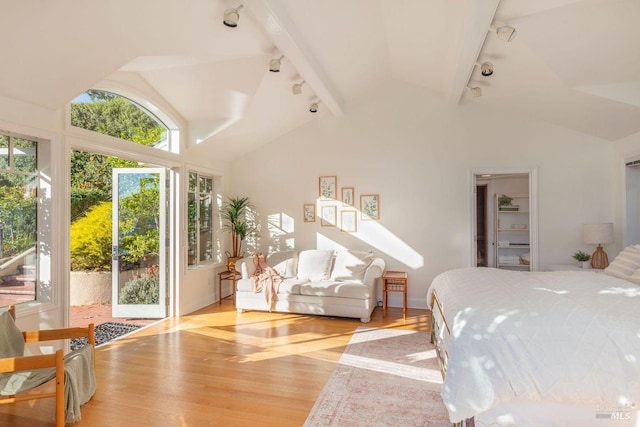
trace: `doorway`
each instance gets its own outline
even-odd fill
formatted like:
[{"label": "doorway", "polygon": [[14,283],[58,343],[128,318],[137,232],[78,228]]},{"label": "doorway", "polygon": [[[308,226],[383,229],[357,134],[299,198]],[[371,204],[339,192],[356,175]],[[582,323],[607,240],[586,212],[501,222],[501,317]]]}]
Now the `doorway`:
[{"label": "doorway", "polygon": [[[537,220],[537,173],[535,169],[526,171],[482,170],[472,171],[471,188],[471,247],[470,266],[489,267],[523,271],[538,271]],[[501,206],[506,202],[510,206]]]}]

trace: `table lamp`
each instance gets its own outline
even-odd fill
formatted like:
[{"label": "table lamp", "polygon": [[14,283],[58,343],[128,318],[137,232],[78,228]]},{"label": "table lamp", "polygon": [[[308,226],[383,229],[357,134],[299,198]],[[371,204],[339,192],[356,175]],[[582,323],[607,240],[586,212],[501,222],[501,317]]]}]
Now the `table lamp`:
[{"label": "table lamp", "polygon": [[596,250],[592,255],[591,264],[593,269],[603,269],[609,265],[607,253],[602,249],[602,244],[612,243],[614,239],[613,230],[613,223],[592,223],[583,225],[583,239],[586,244],[597,244]]}]

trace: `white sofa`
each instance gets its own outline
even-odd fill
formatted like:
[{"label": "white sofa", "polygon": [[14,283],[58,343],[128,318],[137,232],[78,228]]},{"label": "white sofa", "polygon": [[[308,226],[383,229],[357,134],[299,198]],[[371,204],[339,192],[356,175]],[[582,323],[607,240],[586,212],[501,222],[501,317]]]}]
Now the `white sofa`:
[{"label": "white sofa", "polygon": [[[384,261],[371,252],[344,250],[309,250],[297,251],[293,250],[274,253],[267,258],[267,264],[275,269],[284,279],[279,287],[273,311],[343,317],[358,318],[365,323],[369,322],[373,311],[376,306],[376,279],[382,276],[385,266]],[[253,310],[268,311],[269,307],[262,292],[254,293],[250,277],[255,273],[254,260],[250,257],[237,261],[236,267],[243,277],[236,282],[236,306],[238,311]]]}]

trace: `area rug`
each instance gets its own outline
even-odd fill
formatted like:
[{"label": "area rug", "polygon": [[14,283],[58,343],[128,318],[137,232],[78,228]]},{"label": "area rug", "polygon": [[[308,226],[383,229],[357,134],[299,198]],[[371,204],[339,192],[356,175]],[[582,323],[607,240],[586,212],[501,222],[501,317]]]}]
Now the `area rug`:
[{"label": "area rug", "polygon": [[404,330],[360,327],[355,332],[332,375],[322,391],[304,425],[306,427],[334,426],[338,427],[381,426],[418,426],[439,427],[450,426],[447,412],[440,395],[442,380],[434,349],[430,342],[429,333]]}]

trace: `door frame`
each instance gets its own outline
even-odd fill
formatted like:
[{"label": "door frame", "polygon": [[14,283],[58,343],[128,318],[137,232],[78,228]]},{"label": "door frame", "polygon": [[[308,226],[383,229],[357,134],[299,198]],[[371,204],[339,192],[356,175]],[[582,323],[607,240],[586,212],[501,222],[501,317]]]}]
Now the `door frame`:
[{"label": "door frame", "polygon": [[530,266],[530,271],[539,271],[538,223],[538,168],[475,168],[470,170],[469,181],[469,227],[470,232],[469,237],[469,267],[475,267],[477,264],[477,255],[475,238],[476,234],[477,213],[476,210],[476,196],[477,176],[490,174],[493,175],[516,174],[527,174],[529,186],[529,199],[530,203],[529,210],[530,238],[530,253],[531,257]]},{"label": "door frame", "polygon": [[[168,226],[167,217],[169,216],[167,200],[168,192],[166,176],[168,168],[160,167],[142,167],[138,168],[114,168],[112,174],[113,183],[112,188],[113,207],[112,212],[112,293],[112,316],[116,318],[122,317],[133,318],[165,318],[168,314],[168,282],[167,259],[168,253],[167,248]],[[159,269],[158,277],[159,281],[159,299],[158,304],[119,304],[118,299],[120,291],[120,278],[119,257],[120,253],[119,242],[119,203],[118,184],[120,176],[128,175],[130,174],[157,174],[159,178],[159,210],[160,214],[158,227],[159,241],[158,265]]]}]

